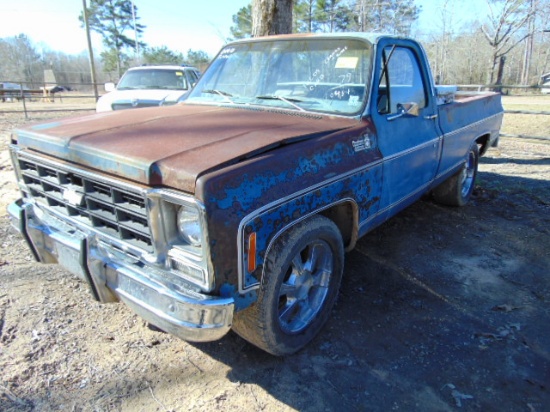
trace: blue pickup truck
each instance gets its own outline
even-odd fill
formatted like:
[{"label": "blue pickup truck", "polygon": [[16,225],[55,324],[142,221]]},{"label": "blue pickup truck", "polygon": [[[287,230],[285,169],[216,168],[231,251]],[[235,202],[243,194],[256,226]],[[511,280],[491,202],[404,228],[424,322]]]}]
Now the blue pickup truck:
[{"label": "blue pickup truck", "polygon": [[503,113],[500,96],[493,93],[462,94],[451,87],[435,86],[423,48],[411,39],[374,34],[345,33],[326,35],[294,35],[247,39],[224,46],[184,102],[173,106],[101,113],[35,124],[13,131],[10,150],[22,197],[8,207],[12,225],[23,235],[38,262],[58,263],[87,282],[94,297],[101,302],[123,302],[152,325],[188,341],[212,341],[232,330],[269,353],[286,356],[302,348],[321,330],[336,299],[343,272],[345,251],[351,251],[359,238],[426,194],[445,205],[460,206],[468,202],[474,187],[479,156],[497,144]]}]

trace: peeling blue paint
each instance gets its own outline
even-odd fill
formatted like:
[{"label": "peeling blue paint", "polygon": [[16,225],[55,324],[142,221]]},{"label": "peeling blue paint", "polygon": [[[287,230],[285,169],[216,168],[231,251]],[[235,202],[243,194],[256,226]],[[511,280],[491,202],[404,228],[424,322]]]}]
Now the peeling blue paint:
[{"label": "peeling blue paint", "polygon": [[278,174],[275,174],[266,170],[266,174],[252,178],[248,175],[243,175],[242,181],[238,187],[229,187],[225,189],[223,195],[226,197],[213,197],[209,199],[216,203],[221,210],[232,208],[237,201],[243,210],[249,210],[257,200],[262,198],[265,190],[270,187],[276,185],[286,182],[288,179],[288,172],[284,171]]},{"label": "peeling blue paint", "polygon": [[234,284],[226,283],[221,286],[220,291],[220,295],[223,297],[233,297],[235,304],[235,309],[238,311],[247,308],[257,300],[257,292],[254,290],[248,292],[244,294],[240,294]]},{"label": "peeling blue paint", "polygon": [[[257,232],[257,251],[266,251],[275,234],[279,232],[291,222],[309,214],[313,211],[321,210],[339,200],[348,198],[352,199],[359,207],[359,221],[368,219],[368,217],[377,212],[381,188],[381,165],[368,169],[362,170],[352,175],[305,194],[264,212],[245,225],[245,233]],[[243,288],[247,289],[258,284],[261,279],[246,271],[244,275]],[[248,254],[246,240],[243,238],[243,267],[247,267]],[[258,267],[264,264],[264,255],[259,253],[256,259]],[[371,189],[376,187],[376,193]]]},{"label": "peeling blue paint", "polygon": [[[211,242],[211,256],[218,285],[238,284],[241,293],[255,290],[260,280],[269,243],[279,231],[313,212],[321,210],[341,199],[347,199],[356,204],[359,219],[363,220],[376,213],[380,197],[379,192],[382,180],[381,164],[377,162],[375,167],[368,166],[382,157],[375,146],[369,151],[355,152],[352,142],[359,136],[371,131],[371,124],[368,120],[357,124],[356,128],[337,132],[314,139],[278,148],[272,153],[267,153],[231,169],[204,175],[198,185],[205,205]],[[257,233],[257,246],[256,267],[252,274],[248,272],[248,235],[253,231]],[[242,239],[234,238],[242,223]],[[231,295],[237,302],[240,297]],[[244,218],[251,219],[243,224]],[[272,203],[273,207],[266,209]]]}]

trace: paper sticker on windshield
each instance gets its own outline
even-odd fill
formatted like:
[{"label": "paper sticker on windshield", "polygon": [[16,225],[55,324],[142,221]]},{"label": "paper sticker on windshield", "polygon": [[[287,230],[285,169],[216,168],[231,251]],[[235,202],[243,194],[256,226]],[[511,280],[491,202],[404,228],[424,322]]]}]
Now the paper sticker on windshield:
[{"label": "paper sticker on windshield", "polygon": [[337,61],[336,60],[335,68],[354,69],[357,67],[358,59],[358,57],[339,57]]},{"label": "paper sticker on windshield", "polygon": [[175,74],[177,76],[183,76],[183,72],[179,71],[176,71]]}]

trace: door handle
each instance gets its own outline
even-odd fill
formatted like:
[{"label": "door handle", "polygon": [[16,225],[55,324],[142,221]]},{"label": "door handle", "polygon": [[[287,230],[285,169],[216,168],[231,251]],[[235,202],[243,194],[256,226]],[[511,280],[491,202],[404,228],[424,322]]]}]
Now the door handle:
[{"label": "door handle", "polygon": [[424,119],[429,120],[435,120],[438,116],[438,114],[434,114],[432,115],[428,115],[424,116]]}]

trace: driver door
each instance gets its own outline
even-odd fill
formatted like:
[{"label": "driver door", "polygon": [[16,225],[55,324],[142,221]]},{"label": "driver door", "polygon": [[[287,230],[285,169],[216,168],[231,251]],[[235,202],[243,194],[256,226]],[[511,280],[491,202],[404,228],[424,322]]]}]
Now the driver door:
[{"label": "driver door", "polygon": [[377,59],[377,70],[375,74],[375,88],[372,101],[371,113],[378,132],[379,147],[384,157],[384,181],[380,209],[382,213],[386,212],[388,218],[418,199],[434,178],[438,166],[441,141],[437,120],[437,108],[430,77],[425,66],[419,63],[424,54],[411,43],[400,44],[396,42],[378,46]]}]

